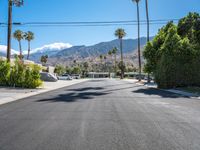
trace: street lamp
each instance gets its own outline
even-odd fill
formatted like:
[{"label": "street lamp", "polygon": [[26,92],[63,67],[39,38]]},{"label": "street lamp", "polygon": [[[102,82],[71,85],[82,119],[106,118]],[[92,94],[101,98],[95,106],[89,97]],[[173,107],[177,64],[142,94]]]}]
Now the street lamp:
[{"label": "street lamp", "polygon": [[19,7],[24,4],[22,3],[25,1],[21,0],[8,0],[8,31],[7,35],[8,33],[7,38],[7,61],[10,62],[11,56],[11,41],[12,25],[12,7],[13,5]]}]

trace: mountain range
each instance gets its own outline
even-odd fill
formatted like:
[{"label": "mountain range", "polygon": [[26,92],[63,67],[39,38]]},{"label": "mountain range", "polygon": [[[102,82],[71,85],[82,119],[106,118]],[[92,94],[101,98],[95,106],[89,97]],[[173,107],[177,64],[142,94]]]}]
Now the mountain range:
[{"label": "mountain range", "polygon": [[[49,61],[53,60],[57,62],[70,61],[75,60],[79,60],[88,58],[99,57],[100,54],[104,55],[108,53],[108,51],[116,47],[119,49],[120,45],[119,43],[120,43],[118,39],[110,41],[106,42],[102,42],[91,46],[79,45],[81,46],[73,46],[69,48],[65,48],[65,49],[51,51],[47,50],[41,53],[41,52],[32,53],[30,57],[31,59],[37,62],[41,61],[39,60],[42,55],[48,55],[49,57]],[[124,54],[135,53],[135,52],[137,49],[137,39],[124,39],[123,42],[123,50]],[[142,37],[141,40],[141,47],[143,47],[146,45],[146,41],[147,41],[146,37]],[[153,38],[154,37],[151,37],[151,41]]]},{"label": "mountain range", "polygon": [[[81,60],[79,61],[85,60],[89,58],[95,58],[99,57],[100,54],[105,55],[109,52],[108,51],[116,47],[119,49],[120,45],[120,43],[118,39],[106,42],[102,42],[94,45],[88,46],[83,45],[77,46],[73,46],[67,43],[55,43],[47,45],[42,46],[44,47],[37,48],[31,51],[30,58],[30,60],[32,60],[36,62],[40,62],[40,59],[42,55],[48,55],[49,59],[48,60],[49,64],[54,65],[58,63],[63,64],[65,64],[74,60]],[[135,53],[136,56],[137,48],[137,39],[124,39],[123,42],[123,50],[125,57],[132,53],[132,57]],[[6,54],[6,46],[0,45],[0,56],[5,56]],[[146,44],[147,38],[142,36],[141,41],[141,48],[143,48]],[[18,52],[14,50],[12,50],[12,54],[17,54]],[[153,38],[154,37],[149,38],[152,40]],[[118,50],[118,54],[120,53]],[[26,54],[25,57],[26,59]]]}]

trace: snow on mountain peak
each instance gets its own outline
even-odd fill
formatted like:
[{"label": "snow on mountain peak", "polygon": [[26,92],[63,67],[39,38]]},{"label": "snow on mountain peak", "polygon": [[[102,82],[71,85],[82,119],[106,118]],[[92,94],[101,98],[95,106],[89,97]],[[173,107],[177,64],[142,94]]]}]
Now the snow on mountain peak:
[{"label": "snow on mountain peak", "polygon": [[[0,53],[6,54],[7,52],[7,46],[4,45],[0,45]],[[19,54],[19,52],[13,49],[11,49],[11,54],[14,55],[15,54]]]},{"label": "snow on mountain peak", "polygon": [[42,53],[50,51],[58,51],[72,47],[72,45],[68,43],[54,43],[46,45],[45,45],[41,47],[35,49],[30,52],[32,53]]}]

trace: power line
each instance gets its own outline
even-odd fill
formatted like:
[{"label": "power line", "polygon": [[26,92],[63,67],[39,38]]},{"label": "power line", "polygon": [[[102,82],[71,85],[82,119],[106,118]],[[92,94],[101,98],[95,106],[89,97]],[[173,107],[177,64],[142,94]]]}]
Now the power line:
[{"label": "power line", "polygon": [[[97,26],[114,25],[134,25],[138,22],[135,20],[130,20],[126,21],[107,21],[91,22],[87,21],[83,22],[27,22],[17,23],[13,23],[13,25],[18,25],[23,26],[28,25],[26,26],[31,25],[45,25],[43,26],[48,25],[63,25],[78,26],[76,25],[85,26]],[[165,23],[169,21],[175,21],[175,22],[179,20],[180,19],[162,19],[158,20],[150,20],[150,24],[161,24]],[[146,24],[146,20],[140,20],[141,24]],[[0,23],[0,25],[7,25],[7,23]]]}]

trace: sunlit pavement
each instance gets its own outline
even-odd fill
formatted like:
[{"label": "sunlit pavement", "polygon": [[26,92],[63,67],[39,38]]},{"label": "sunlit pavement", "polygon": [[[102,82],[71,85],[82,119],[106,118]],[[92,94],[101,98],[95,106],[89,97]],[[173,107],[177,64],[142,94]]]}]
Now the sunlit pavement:
[{"label": "sunlit pavement", "polygon": [[35,96],[0,106],[0,150],[200,150],[200,101],[196,99],[191,99],[167,92],[139,85],[126,81],[102,79],[100,80],[92,80]]},{"label": "sunlit pavement", "polygon": [[72,80],[68,81],[60,80],[56,82],[44,82],[42,86],[43,87],[41,87],[37,89],[32,89],[14,88],[10,88],[0,87],[0,105],[1,105],[18,100],[39,94],[43,93],[57,89],[69,86],[76,84],[78,84],[90,80],[88,79],[80,79],[78,80]]}]

